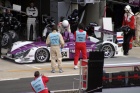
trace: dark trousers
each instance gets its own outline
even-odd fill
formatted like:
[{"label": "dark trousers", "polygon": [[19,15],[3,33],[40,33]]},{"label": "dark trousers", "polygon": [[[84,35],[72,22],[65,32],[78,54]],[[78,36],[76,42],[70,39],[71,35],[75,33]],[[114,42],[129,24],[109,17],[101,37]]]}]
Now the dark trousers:
[{"label": "dark trousers", "polygon": [[124,38],[123,47],[124,54],[127,54],[129,51],[129,45],[130,41],[133,36],[133,34],[129,33],[128,34],[124,34]]}]

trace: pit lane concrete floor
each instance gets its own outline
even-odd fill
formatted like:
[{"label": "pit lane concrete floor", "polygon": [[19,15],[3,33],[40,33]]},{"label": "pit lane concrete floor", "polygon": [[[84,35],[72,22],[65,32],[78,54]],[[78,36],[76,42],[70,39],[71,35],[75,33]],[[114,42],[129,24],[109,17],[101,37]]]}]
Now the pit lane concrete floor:
[{"label": "pit lane concrete floor", "polygon": [[[78,75],[79,73],[79,68],[78,70],[74,70],[73,67],[73,61],[63,61],[63,68],[64,72],[59,74],[58,69],[56,69],[56,73],[55,74],[50,72],[51,70],[51,66],[50,62],[44,63],[40,63],[24,64],[19,64],[12,62],[14,61],[8,60],[0,59],[0,80],[5,80],[21,78],[33,77],[33,75],[34,71],[38,70],[43,74],[49,76],[54,76],[52,77],[56,76],[71,75]],[[140,62],[140,47],[135,47],[131,50],[130,51],[128,56],[120,56],[112,58],[105,58],[104,62],[106,63],[104,64],[115,63],[125,63]],[[121,68],[121,69],[119,68],[120,71],[125,70],[133,70],[132,66],[131,68]],[[118,67],[117,69],[110,69],[108,70],[107,68],[107,71],[118,71]]]},{"label": "pit lane concrete floor", "polygon": [[[50,63],[46,63],[24,64],[17,64],[10,60],[6,60],[0,59],[0,80],[1,92],[0,93],[22,93],[20,92],[11,92],[11,90],[15,91],[22,90],[20,89],[25,90],[21,92],[24,93],[32,93],[30,87],[29,83],[33,78],[34,71],[38,70],[43,74],[49,76],[51,78],[55,78],[49,83],[50,85],[48,86],[52,89],[50,90],[59,90],[68,89],[65,87],[63,87],[69,84],[67,83],[70,83],[69,89],[70,89],[74,88],[71,86],[74,84],[72,84],[74,77],[78,75],[79,74],[79,70],[74,70],[73,67],[73,61],[63,61],[63,67],[64,73],[58,73],[58,69],[56,73],[50,73],[51,69]],[[105,59],[105,64],[112,63],[123,63],[140,62],[140,47],[135,47],[131,50],[130,51],[129,56],[120,56],[113,58]],[[66,80],[63,79],[63,77],[65,77],[67,76],[72,79],[72,81],[67,80],[67,78],[65,78]],[[118,71],[118,68],[113,70],[107,70],[110,71]],[[56,85],[57,81],[59,85],[63,84],[62,85],[62,86],[54,86]],[[126,69],[121,68],[120,71],[124,70],[128,70],[128,68]],[[66,83],[64,84],[61,83],[63,82],[59,81],[61,79],[63,81]],[[125,92],[114,92],[115,93],[127,93]],[[140,93],[139,92],[140,90],[137,91],[132,93]],[[101,92],[104,93],[112,93],[110,92]],[[2,91],[4,89],[9,92]],[[17,86],[21,87],[18,90]],[[9,88],[5,87],[8,85]],[[131,69],[132,71],[132,68],[129,68],[129,70]],[[22,86],[18,86],[21,84],[22,84]],[[104,90],[107,91],[109,90]],[[60,77],[60,79],[58,78]],[[70,81],[68,82],[66,81]],[[76,80],[75,82],[77,82]],[[54,83],[55,81],[56,83]],[[77,86],[76,84],[75,86]],[[113,89],[112,91],[113,93]],[[133,92],[129,92],[131,93]],[[27,90],[28,89],[30,90]]]},{"label": "pit lane concrete floor", "polygon": [[[77,91],[70,92],[70,90],[77,90],[78,88],[79,81],[74,80],[74,78],[78,78],[80,76],[63,76],[61,77],[52,77],[48,78],[50,79],[48,83],[47,84],[48,88],[52,91],[50,92],[52,93],[80,93]],[[30,83],[33,79],[34,78],[22,78],[17,80],[1,81],[0,84],[0,93],[34,93],[31,88]],[[140,87],[124,87],[122,88],[111,88],[103,89],[102,92],[94,92],[97,93],[139,93],[140,91]],[[66,89],[65,92],[64,91],[64,89]],[[67,92],[66,91],[67,89]]]}]

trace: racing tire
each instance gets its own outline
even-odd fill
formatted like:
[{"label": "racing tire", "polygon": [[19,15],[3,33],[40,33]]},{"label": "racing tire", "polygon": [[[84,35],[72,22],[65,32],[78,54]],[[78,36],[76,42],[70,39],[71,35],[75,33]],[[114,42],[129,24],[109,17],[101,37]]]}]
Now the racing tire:
[{"label": "racing tire", "polygon": [[12,39],[12,43],[13,43],[19,40],[19,38],[16,32],[12,30],[9,30],[9,34],[11,35]]},{"label": "racing tire", "polygon": [[108,43],[104,44],[103,44],[100,49],[100,51],[104,51],[104,57],[106,58],[110,58],[114,57],[115,53],[115,49],[114,49],[113,45],[112,45]]},{"label": "racing tire", "polygon": [[37,49],[37,50],[35,54],[35,58],[36,62],[43,63],[43,62],[47,62],[49,60],[50,56],[50,54],[48,50],[44,48],[41,48]]},{"label": "racing tire", "polygon": [[12,45],[12,39],[11,35],[7,32],[3,33],[1,41],[1,47],[4,48],[10,48]]}]

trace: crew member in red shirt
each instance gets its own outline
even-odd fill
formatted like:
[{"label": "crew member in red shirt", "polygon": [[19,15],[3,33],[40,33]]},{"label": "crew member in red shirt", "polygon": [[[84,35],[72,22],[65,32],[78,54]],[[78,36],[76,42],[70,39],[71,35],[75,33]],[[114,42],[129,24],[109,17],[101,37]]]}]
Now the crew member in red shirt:
[{"label": "crew member in red shirt", "polygon": [[129,34],[124,34],[124,38],[123,45],[124,55],[128,55],[129,48],[130,50],[132,47],[132,42],[134,38],[135,40],[135,29],[134,31],[135,27],[135,20],[134,15],[132,11],[130,6],[128,4],[126,7],[125,5],[125,10],[124,8],[125,12],[123,20],[122,26],[129,26],[131,28],[131,32],[133,33]]},{"label": "crew member in red shirt", "polygon": [[35,71],[34,75],[35,77],[33,81],[31,82],[31,86],[34,92],[37,93],[50,93],[46,85],[46,84],[49,80],[49,78],[43,75],[40,75],[39,71]]},{"label": "crew member in red shirt", "polygon": [[75,31],[74,35],[76,40],[75,41],[75,51],[74,64],[74,69],[77,69],[79,67],[77,66],[80,54],[80,50],[82,53],[82,57],[83,59],[87,59],[87,54],[86,47],[86,43],[87,35],[86,31],[82,30],[84,29],[84,25],[82,23],[78,25],[78,29],[79,30]]}]

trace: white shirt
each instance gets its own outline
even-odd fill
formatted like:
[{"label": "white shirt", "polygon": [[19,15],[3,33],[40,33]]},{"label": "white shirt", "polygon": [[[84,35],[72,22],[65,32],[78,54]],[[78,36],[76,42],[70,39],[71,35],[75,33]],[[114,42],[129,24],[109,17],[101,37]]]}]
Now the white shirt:
[{"label": "white shirt", "polygon": [[38,15],[38,9],[35,7],[27,7],[26,10],[26,12],[28,16],[37,17]]}]

